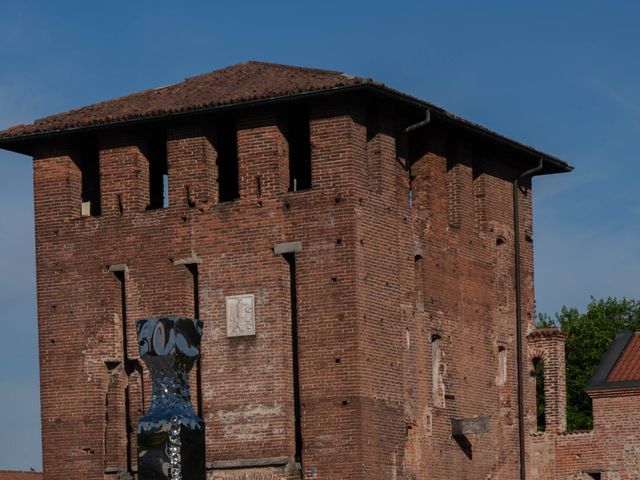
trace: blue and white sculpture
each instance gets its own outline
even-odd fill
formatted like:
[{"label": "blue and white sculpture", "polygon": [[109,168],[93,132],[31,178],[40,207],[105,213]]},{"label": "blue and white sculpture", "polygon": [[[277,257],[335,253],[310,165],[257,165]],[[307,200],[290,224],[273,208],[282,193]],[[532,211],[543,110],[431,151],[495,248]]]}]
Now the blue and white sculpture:
[{"label": "blue and white sculpture", "polygon": [[172,317],[164,317],[137,321],[137,327],[140,355],[148,368],[152,379],[152,396],[150,408],[140,420],[137,427],[138,447],[138,480],[205,480],[205,445],[204,422],[194,411],[190,397],[188,378],[189,372],[200,355],[200,342],[202,334],[202,321],[195,319]]}]

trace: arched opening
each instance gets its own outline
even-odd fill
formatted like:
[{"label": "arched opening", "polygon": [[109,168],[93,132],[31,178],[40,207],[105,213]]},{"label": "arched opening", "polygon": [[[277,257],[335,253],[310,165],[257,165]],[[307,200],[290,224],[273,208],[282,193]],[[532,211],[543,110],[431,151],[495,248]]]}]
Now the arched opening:
[{"label": "arched opening", "polygon": [[545,431],[546,423],[545,412],[546,400],[545,396],[544,373],[544,361],[539,357],[533,358],[533,375],[535,375],[536,383],[536,407],[537,431],[541,432]]}]

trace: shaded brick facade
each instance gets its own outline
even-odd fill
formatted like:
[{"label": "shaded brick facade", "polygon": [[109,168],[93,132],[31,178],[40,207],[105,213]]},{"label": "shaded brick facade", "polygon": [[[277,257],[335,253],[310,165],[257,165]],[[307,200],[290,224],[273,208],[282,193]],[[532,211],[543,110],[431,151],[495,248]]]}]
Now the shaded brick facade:
[{"label": "shaded brick facade", "polygon": [[[43,442],[45,480],[76,478],[117,480],[136,473],[135,424],[149,403],[149,377],[138,357],[134,320],[159,315],[199,316],[205,324],[200,369],[192,375],[193,398],[206,423],[207,464],[210,478],[284,479],[305,478],[332,479],[516,479],[519,474],[515,307],[514,236],[521,237],[523,339],[534,326],[531,189],[528,180],[519,192],[521,232],[514,232],[513,180],[537,163],[535,156],[437,119],[408,134],[404,130],[424,117],[424,110],[368,93],[345,93],[287,103],[240,108],[222,115],[208,114],[186,119],[167,118],[150,124],[106,128],[90,133],[67,134],[33,143]],[[290,138],[281,118],[294,107],[308,111],[312,188],[290,192]],[[218,124],[232,118],[237,127],[239,199],[219,202]],[[76,146],[90,141],[98,151],[100,216],[82,215],[83,173]],[[226,337],[225,297],[252,293],[255,300],[255,336]],[[166,208],[149,209],[153,157],[149,140],[160,132],[166,147],[169,198]],[[452,421],[480,418],[488,425],[487,431],[452,437]],[[526,427],[535,429],[535,385],[525,381]],[[296,242],[296,249],[278,254],[287,242]]]}]

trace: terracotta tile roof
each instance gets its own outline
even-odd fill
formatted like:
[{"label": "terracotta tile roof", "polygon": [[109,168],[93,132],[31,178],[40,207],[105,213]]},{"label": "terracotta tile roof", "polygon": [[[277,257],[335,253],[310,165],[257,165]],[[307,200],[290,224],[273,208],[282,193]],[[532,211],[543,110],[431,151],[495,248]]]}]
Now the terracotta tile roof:
[{"label": "terracotta tile roof", "polygon": [[624,351],[609,374],[607,380],[611,382],[629,381],[640,380],[640,334],[636,333],[634,335],[627,345]]},{"label": "terracotta tile roof", "polygon": [[262,62],[248,61],[186,79],[182,82],[169,86],[147,90],[40,119],[29,125],[17,125],[0,132],[0,147],[26,153],[25,144],[38,136],[100,126],[107,126],[125,122],[159,118],[174,115],[202,112],[216,108],[253,102],[278,100],[297,95],[337,91],[351,88],[372,89],[422,109],[428,109],[440,119],[482,135],[532,156],[547,159],[551,164],[546,167],[546,173],[569,171],[573,168],[558,158],[503,136],[472,122],[450,113],[437,106],[390,88],[369,78],[357,77],[336,71],[307,68]]},{"label": "terracotta tile roof", "polygon": [[14,471],[10,471],[0,470],[0,480],[43,480],[43,472],[30,472]]},{"label": "terracotta tile roof", "polygon": [[609,348],[603,357],[597,371],[590,381],[587,387],[587,392],[591,394],[610,391],[614,390],[619,392],[624,391],[628,392],[637,391],[640,387],[640,332],[630,332],[617,335]]}]

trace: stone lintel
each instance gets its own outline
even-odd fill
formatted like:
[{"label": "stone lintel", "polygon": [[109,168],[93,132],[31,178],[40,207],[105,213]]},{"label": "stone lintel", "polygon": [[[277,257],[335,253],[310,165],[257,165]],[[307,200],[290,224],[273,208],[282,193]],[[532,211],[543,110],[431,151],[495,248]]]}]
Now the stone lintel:
[{"label": "stone lintel", "polygon": [[275,244],[273,248],[274,254],[279,255],[290,253],[296,253],[301,252],[303,248],[301,241],[296,241],[292,242],[287,242],[283,243]]},{"label": "stone lintel", "polygon": [[241,468],[281,466],[288,465],[290,458],[288,457],[271,457],[267,458],[247,459],[220,460],[209,463],[206,464],[207,469],[213,470]]}]

